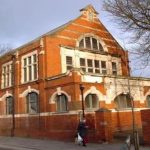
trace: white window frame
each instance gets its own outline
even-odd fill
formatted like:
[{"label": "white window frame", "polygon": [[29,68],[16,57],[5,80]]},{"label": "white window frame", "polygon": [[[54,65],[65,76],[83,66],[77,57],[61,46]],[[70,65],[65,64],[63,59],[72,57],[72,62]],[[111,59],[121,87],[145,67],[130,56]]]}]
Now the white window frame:
[{"label": "white window frame", "polygon": [[[2,65],[2,73],[1,82],[2,80],[1,85],[2,90],[3,88],[7,88],[12,86],[12,79],[13,81],[12,77],[12,73],[13,69],[12,71],[13,67],[12,69],[13,62],[11,61],[9,61],[9,62]],[[6,68],[6,72],[4,72],[4,68]],[[9,69],[7,68],[9,67]],[[8,72],[7,70],[8,69]]]},{"label": "white window frame", "polygon": [[[114,62],[112,62],[112,75],[118,75],[118,73],[117,62],[112,61]],[[116,68],[114,70],[113,67],[113,63],[115,63]],[[116,74],[113,73],[114,72],[116,72]]]},{"label": "white window frame", "polygon": [[[21,79],[21,83],[26,83],[34,81],[38,79],[38,56],[37,50],[36,50],[32,52],[27,54],[27,55],[22,56],[21,60],[22,68],[21,75],[22,73]],[[37,74],[35,79],[34,77],[34,65],[36,65],[37,67]],[[27,73],[26,81],[24,81],[24,70],[26,67],[26,73],[27,71],[26,75]],[[29,80],[29,65],[31,68],[31,80]],[[34,55],[36,55],[36,62],[33,62]],[[27,59],[26,66],[24,66],[24,59]],[[29,64],[29,59],[27,58],[31,57],[31,64]]]},{"label": "white window frame", "polygon": [[[87,48],[85,38],[88,37],[90,38],[90,42],[91,48],[90,50],[96,51],[97,53],[97,51],[101,52],[102,51],[99,46],[100,43],[103,49],[103,51],[105,51],[103,46],[100,41],[100,39],[99,41],[96,37],[92,36],[85,36],[79,40],[79,44],[80,42],[83,38],[83,41],[84,45],[83,43],[84,46],[80,48],[88,49],[90,48]],[[97,49],[94,49],[93,46],[92,38],[96,40],[97,42]]]},{"label": "white window frame", "polygon": [[[100,70],[100,74],[102,74],[101,61],[105,61],[106,62],[106,66],[107,74],[110,75],[112,74],[112,69],[111,65],[112,61],[115,62],[116,62],[117,66],[117,75],[122,75],[121,59],[119,58],[118,58],[111,56],[104,55],[98,54],[94,54],[89,52],[81,51],[77,49],[74,50],[73,48],[72,51],[69,47],[69,49],[65,47],[61,47],[60,56],[61,54],[61,61],[62,73],[63,73],[67,72],[66,67],[66,56],[68,56],[72,57],[73,61],[73,67],[76,68],[80,68],[84,67],[86,71],[85,71],[87,74],[87,59],[98,60],[100,65],[99,64]],[[85,59],[85,66],[80,66],[80,58]],[[93,64],[93,71],[94,69],[93,73],[98,74],[96,73],[95,73],[95,69],[97,69],[94,65],[94,61]]]},{"label": "white window frame", "polygon": [[[71,56],[66,56],[66,70],[70,70],[72,69],[68,69],[68,67],[73,68],[73,57]],[[72,62],[72,64],[68,64],[67,61],[67,57],[70,57]]]}]

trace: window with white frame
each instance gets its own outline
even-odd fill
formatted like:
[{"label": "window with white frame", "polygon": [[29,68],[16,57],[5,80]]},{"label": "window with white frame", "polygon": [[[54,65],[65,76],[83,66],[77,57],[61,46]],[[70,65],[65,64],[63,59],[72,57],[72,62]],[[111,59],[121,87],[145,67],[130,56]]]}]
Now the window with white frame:
[{"label": "window with white frame", "polygon": [[56,111],[59,112],[66,112],[68,109],[68,100],[66,96],[67,95],[62,94],[60,95],[56,95],[55,99],[56,105]]},{"label": "window with white frame", "polygon": [[80,58],[80,67],[83,72],[86,72],[86,60],[84,58]]},{"label": "window with white frame", "polygon": [[7,115],[12,114],[13,108],[13,97],[11,96],[7,97],[6,98],[6,113]]},{"label": "window with white frame", "polygon": [[67,70],[71,70],[73,67],[73,61],[71,56],[66,56],[66,68]]},{"label": "window with white frame", "polygon": [[98,102],[98,98],[96,94],[88,94],[85,99],[85,108],[88,109],[98,108],[99,106]]},{"label": "window with white frame", "polygon": [[81,68],[83,72],[93,73],[100,74],[107,74],[107,68],[106,61],[95,60],[91,59],[80,58],[80,68]]},{"label": "window with white frame", "polygon": [[36,80],[38,76],[38,62],[37,57],[37,53],[36,51],[34,52],[22,57],[22,76],[23,74],[22,82],[24,83]]},{"label": "window with white frame", "polygon": [[26,96],[27,100],[27,113],[31,114],[35,114],[39,112],[39,105],[38,94],[34,92],[30,92],[32,93],[28,93],[27,98]]},{"label": "window with white frame", "polygon": [[116,62],[112,62],[112,73],[113,75],[117,75],[117,66]]},{"label": "window with white frame", "polygon": [[101,61],[101,73],[103,74],[107,74],[107,72],[106,61]]},{"label": "window with white frame", "polygon": [[5,64],[2,65],[2,82],[1,86],[2,88],[6,88],[12,86],[13,82],[13,78],[12,73],[13,69],[12,68],[12,62],[12,61]]},{"label": "window with white frame", "polygon": [[91,36],[87,36],[83,38],[79,41],[79,47],[81,48],[88,49],[96,51],[104,51],[104,50],[100,42],[100,41],[95,38]]},{"label": "window with white frame", "polygon": [[93,60],[91,59],[87,59],[87,72],[92,73],[93,73]]}]

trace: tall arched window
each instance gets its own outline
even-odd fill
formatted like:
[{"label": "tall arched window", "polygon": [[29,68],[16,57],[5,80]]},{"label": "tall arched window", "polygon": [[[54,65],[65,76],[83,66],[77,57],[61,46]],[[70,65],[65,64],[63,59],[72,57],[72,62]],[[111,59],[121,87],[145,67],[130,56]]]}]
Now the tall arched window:
[{"label": "tall arched window", "polygon": [[96,94],[88,94],[85,99],[85,108],[88,109],[98,108],[99,107],[98,98]]},{"label": "tall arched window", "polygon": [[64,112],[68,110],[68,100],[66,96],[67,95],[62,94],[60,95],[56,95],[55,99],[56,105],[56,110],[59,112]]},{"label": "tall arched window", "polygon": [[146,99],[147,107],[150,107],[150,95],[148,95]]},{"label": "tall arched window", "polygon": [[88,49],[96,51],[104,51],[102,46],[100,42],[100,41],[95,38],[90,36],[87,36],[83,38],[79,41],[79,47],[81,48]]},{"label": "tall arched window", "polygon": [[131,108],[132,107],[131,100],[128,95],[124,94],[121,94],[117,96],[114,101],[116,105],[117,110],[118,109]]},{"label": "tall arched window", "polygon": [[27,98],[27,113],[34,114],[39,112],[39,105],[38,94],[34,92],[30,92],[32,93],[28,93]]},{"label": "tall arched window", "polygon": [[6,98],[6,114],[12,114],[13,108],[13,97],[11,96],[7,97]]}]

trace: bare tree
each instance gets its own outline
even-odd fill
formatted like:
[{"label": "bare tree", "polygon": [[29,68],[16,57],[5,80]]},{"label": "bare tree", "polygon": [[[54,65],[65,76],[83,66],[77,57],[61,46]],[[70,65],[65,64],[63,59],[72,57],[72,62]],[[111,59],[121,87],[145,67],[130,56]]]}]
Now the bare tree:
[{"label": "bare tree", "polygon": [[144,62],[146,66],[150,64],[150,0],[104,0],[104,9],[112,15],[122,29],[124,29],[124,31],[128,31],[133,34],[132,41],[132,42],[136,43],[136,47],[134,53],[137,54],[138,54],[139,58],[144,58],[143,64]]},{"label": "bare tree", "polygon": [[0,56],[12,50],[11,46],[8,44],[0,44]]}]

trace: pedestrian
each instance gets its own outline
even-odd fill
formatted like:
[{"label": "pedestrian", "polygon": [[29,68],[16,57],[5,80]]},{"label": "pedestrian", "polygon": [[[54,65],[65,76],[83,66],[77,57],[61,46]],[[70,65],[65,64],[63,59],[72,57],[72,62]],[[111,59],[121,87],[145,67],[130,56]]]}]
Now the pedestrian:
[{"label": "pedestrian", "polygon": [[86,124],[86,120],[84,117],[79,123],[77,130],[78,134],[81,136],[82,140],[82,145],[85,146],[86,146],[87,141],[87,137],[88,127]]}]

